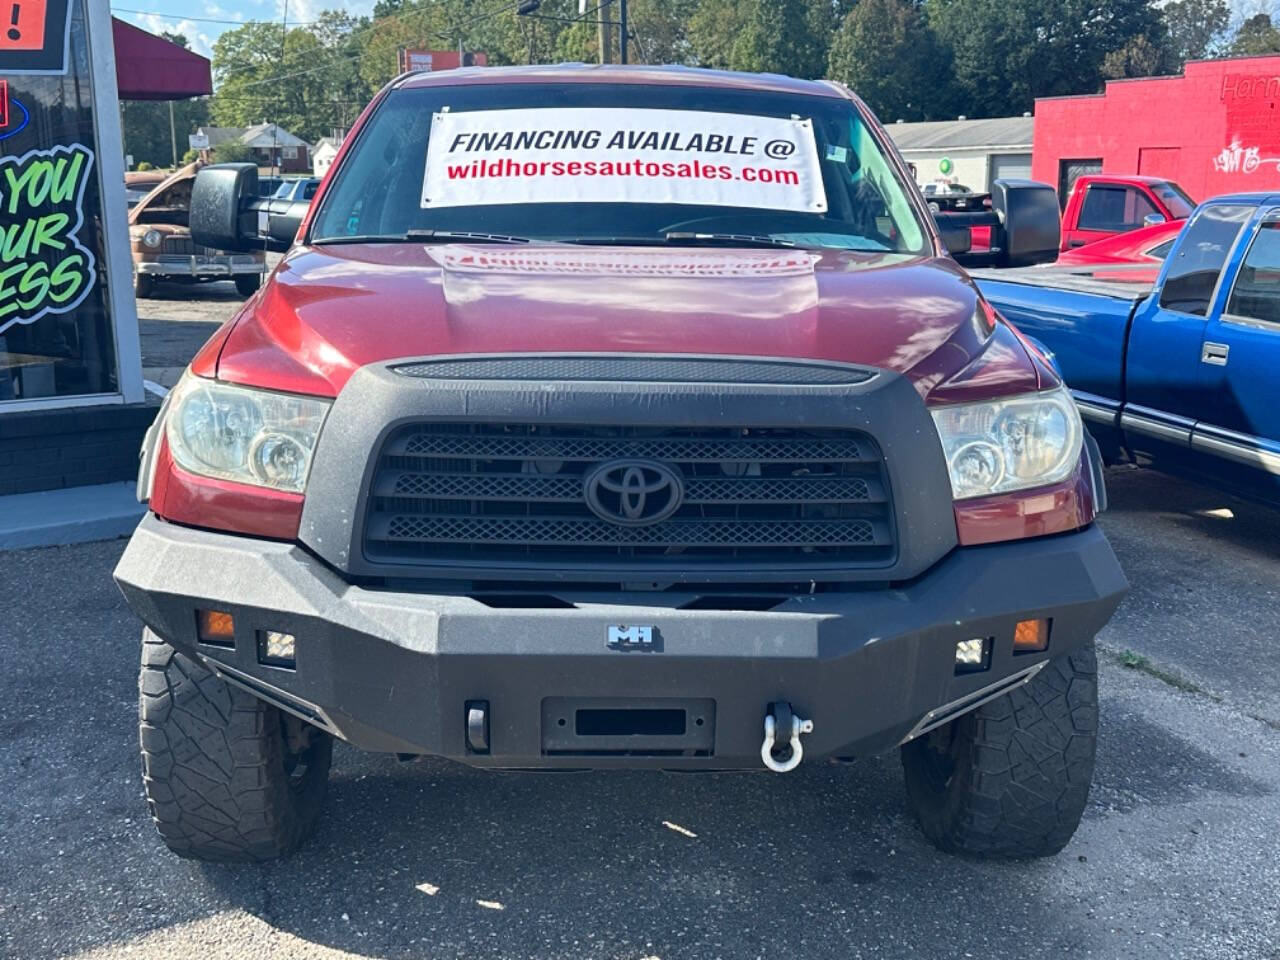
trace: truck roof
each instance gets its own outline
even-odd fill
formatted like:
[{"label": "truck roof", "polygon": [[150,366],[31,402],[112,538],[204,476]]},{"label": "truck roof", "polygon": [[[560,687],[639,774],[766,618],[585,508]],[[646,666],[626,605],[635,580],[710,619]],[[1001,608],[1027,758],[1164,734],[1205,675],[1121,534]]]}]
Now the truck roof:
[{"label": "truck roof", "polygon": [[648,84],[713,87],[803,94],[841,99],[845,94],[837,85],[828,82],[797,79],[778,74],[759,74],[674,66],[600,65],[577,63],[504,67],[473,67],[432,72],[424,71],[406,74],[395,83],[399,87],[423,87],[477,84],[546,83],[556,82]]},{"label": "truck roof", "polygon": [[1280,204],[1280,195],[1273,191],[1255,191],[1251,192],[1242,192],[1218,195],[1208,198],[1204,202],[1211,201],[1215,203],[1230,202],[1258,206],[1264,206],[1270,204]]},{"label": "truck roof", "polygon": [[1098,173],[1096,174],[1083,174],[1077,178],[1077,183],[1081,181],[1095,182],[1099,181],[1112,183],[1143,184],[1168,183],[1173,182],[1172,178],[1168,177],[1133,174],[1120,174]]}]

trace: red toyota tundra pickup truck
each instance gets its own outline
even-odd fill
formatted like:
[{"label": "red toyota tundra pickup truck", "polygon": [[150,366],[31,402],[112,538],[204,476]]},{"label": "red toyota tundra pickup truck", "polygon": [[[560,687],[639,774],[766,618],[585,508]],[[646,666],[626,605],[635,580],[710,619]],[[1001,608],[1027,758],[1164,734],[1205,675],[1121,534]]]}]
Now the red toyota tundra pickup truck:
[{"label": "red toyota tundra pickup truck", "polygon": [[[900,747],[909,802],[925,834],[943,849],[1005,857],[1051,855],[1068,842],[1086,805],[1099,722],[1093,637],[1112,614],[1127,584],[1094,518],[1104,503],[1099,456],[1053,367],[993,311],[952,257],[882,129],[855,95],[835,84],[682,69],[561,66],[405,75],[371,103],[302,220],[262,215],[277,243],[297,239],[262,290],[208,342],[168,398],[144,446],[139,495],[150,504],[114,575],[143,623],[140,721],[146,795],[163,840],[181,856],[257,860],[293,850],[317,822],[335,737],[370,751],[448,758],[484,768],[792,769],[817,757],[855,758]],[[201,171],[190,212],[196,242],[227,249],[261,244],[255,168],[230,164]],[[996,184],[992,246],[1007,263],[1053,259],[1058,241],[1054,192],[1028,183]]]}]

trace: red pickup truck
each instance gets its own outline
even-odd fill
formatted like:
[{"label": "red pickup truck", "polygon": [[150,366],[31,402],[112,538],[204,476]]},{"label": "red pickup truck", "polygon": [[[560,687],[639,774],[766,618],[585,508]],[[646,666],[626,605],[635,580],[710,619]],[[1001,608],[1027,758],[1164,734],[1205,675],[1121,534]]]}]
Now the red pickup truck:
[{"label": "red pickup truck", "polygon": [[[438,756],[484,768],[793,769],[808,757],[854,758],[900,748],[909,802],[925,834],[943,849],[1011,858],[1051,854],[1065,846],[1085,810],[1099,721],[1093,637],[1115,610],[1127,583],[1094,517],[1105,505],[1100,458],[1055,370],[992,310],[953,258],[885,133],[860,100],[837,84],[679,68],[565,66],[412,73],[388,85],[367,109],[300,223],[264,210],[251,163],[202,169],[190,209],[197,243],[259,248],[259,212],[270,236],[297,238],[262,290],[208,342],[170,395],[144,446],[138,492],[150,504],[114,575],[143,624],[140,718],[145,790],[160,835],[181,856],[256,860],[292,851],[314,827],[322,805],[334,739],[403,757]],[[996,182],[993,249],[1012,263],[1052,259],[1058,248],[1056,195],[1045,185]]]},{"label": "red pickup truck", "polygon": [[1077,248],[1099,240],[1160,222],[1185,220],[1196,205],[1180,186],[1169,180],[1147,176],[1081,175],[1075,182],[1064,208],[1062,218],[1061,251]]}]

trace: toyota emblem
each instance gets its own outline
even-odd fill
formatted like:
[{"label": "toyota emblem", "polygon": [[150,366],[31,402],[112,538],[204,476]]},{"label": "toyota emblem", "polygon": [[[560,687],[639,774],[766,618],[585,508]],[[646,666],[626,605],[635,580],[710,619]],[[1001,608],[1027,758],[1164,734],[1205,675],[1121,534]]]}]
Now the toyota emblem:
[{"label": "toyota emblem", "polygon": [[587,505],[597,516],[612,523],[635,526],[657,523],[670,517],[680,506],[683,496],[683,483],[679,473],[667,465],[651,460],[628,459],[610,461],[599,465],[586,476],[584,494]]}]

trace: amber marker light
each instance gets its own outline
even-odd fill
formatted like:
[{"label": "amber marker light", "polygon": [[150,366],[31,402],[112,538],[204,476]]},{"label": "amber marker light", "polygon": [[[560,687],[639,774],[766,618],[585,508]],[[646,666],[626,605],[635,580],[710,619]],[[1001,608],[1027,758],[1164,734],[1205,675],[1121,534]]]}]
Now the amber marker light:
[{"label": "amber marker light", "polygon": [[1013,647],[1015,653],[1041,652],[1047,649],[1050,629],[1050,621],[1045,619],[1019,621],[1015,627]]},{"label": "amber marker light", "polygon": [[204,644],[229,647],[234,646],[234,622],[232,616],[229,612],[197,609],[197,630],[198,640]]}]

